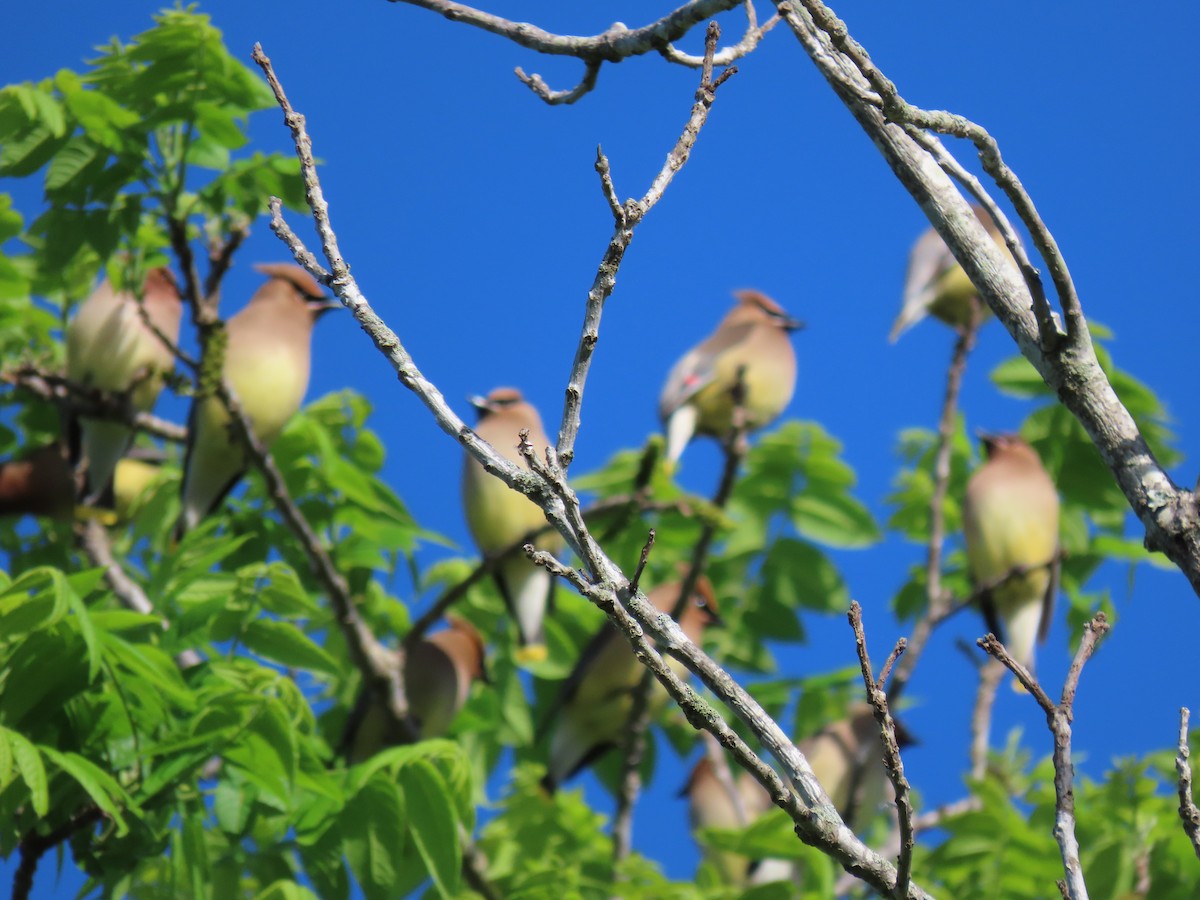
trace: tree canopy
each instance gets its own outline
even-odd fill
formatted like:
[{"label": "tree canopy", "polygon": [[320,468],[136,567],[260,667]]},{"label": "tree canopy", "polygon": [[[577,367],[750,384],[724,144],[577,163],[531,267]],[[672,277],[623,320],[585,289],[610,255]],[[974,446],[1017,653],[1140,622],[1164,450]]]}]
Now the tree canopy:
[{"label": "tree canopy", "polygon": [[[996,897],[1075,896],[1194,897],[1200,844],[1181,824],[1176,708],[1195,700],[1188,659],[1120,639],[1129,608],[1185,598],[1147,621],[1185,642],[1200,565],[1196,511],[1182,452],[1192,410],[1166,407],[1182,381],[1154,381],[1156,347],[1117,344],[1120,332],[1082,316],[1103,278],[1066,265],[977,132],[889,97],[882,74],[837,35],[822,3],[779,4],[788,19],[760,33],[733,4],[693,0],[676,19],[609,30],[575,45],[492,18],[445,23],[425,10],[395,10],[396,33],[422,47],[417,65],[397,52],[389,86],[356,83],[332,53],[307,73],[294,44],[277,56],[268,32],[254,58],[224,37],[238,10],[165,9],[69,68],[12,72],[0,95],[0,244],[0,459],[66,441],[79,412],[132,425],[157,469],[129,504],[0,521],[0,853],[15,896],[47,896],[56,876],[83,894],[147,896],[827,897],[896,889],[909,896]],[[979,464],[978,431],[1018,431],[1035,449],[1061,496],[1059,610],[1037,672],[1051,704],[1076,677],[1073,809],[1063,804],[1063,767],[1035,699],[995,691],[1006,672],[968,641],[986,633],[960,535],[966,481]],[[187,412],[194,397],[231,398],[221,380],[222,326],[261,281],[247,266],[249,251],[277,261],[298,259],[350,313],[316,326],[312,398],[268,447],[232,403],[232,432],[255,460],[244,486],[194,530],[175,539]],[[956,334],[930,319],[889,349],[883,339],[900,297],[903,256],[925,223],[897,235],[857,189],[839,188],[852,215],[806,207],[795,147],[770,139],[770,85],[754,72],[759,55],[798,76],[805,37],[858,74],[805,87],[831,105],[802,110],[812,142],[835,130],[873,190],[895,182],[838,106],[845,102],[956,253],[998,320]],[[731,288],[760,286],[810,326],[794,338],[801,369],[799,395],[771,428],[689,447],[678,470],[666,464],[654,417],[659,380],[724,314]],[[174,374],[154,416],[64,377],[64,328],[101,276],[135,293],[155,266],[173,269],[187,311]],[[567,543],[543,659],[525,657],[493,575],[502,556],[479,558],[461,522],[458,476],[464,451],[540,506]],[[551,795],[542,784],[556,696],[608,615],[682,705],[635,702],[616,751]],[[856,599],[876,677],[901,634],[910,640],[877,699],[883,732],[900,719],[921,743],[901,748],[900,803],[865,809],[844,834],[829,830],[839,813],[800,762],[816,737],[868,698],[846,613]],[[484,638],[487,668],[445,734],[417,741],[403,656],[440,629],[447,613],[466,618]],[[956,212],[940,181],[909,176],[910,156],[937,132],[975,138],[984,162],[963,159],[1001,203],[1040,277],[1007,264]],[[777,805],[740,827],[700,829],[700,863],[677,791],[702,757],[730,777],[748,767]],[[459,395],[517,382],[538,405],[556,454],[532,445],[524,467],[476,438]],[[644,601],[650,588],[706,576],[721,616],[697,648]],[[501,38],[583,65],[575,105],[544,110],[562,84],[479,73],[487,53],[527,53]],[[888,244],[887,303],[831,293],[828,267],[876,269]],[[1105,708],[1150,698],[1173,711],[1130,745],[1096,735],[1129,720]],[[789,863],[788,879],[746,887],[724,869],[718,851]],[[366,696],[391,725],[390,738],[353,759],[355,709]],[[604,94],[620,60],[657,73],[638,104]],[[714,14],[726,32],[713,71],[697,71],[705,21]],[[478,94],[459,104],[437,65],[469,69]],[[380,195],[347,196],[347,176],[369,166]],[[696,673],[682,688],[643,633]],[[1119,674],[1088,699],[1089,677],[1110,658]],[[363,129],[341,121],[339,96],[354,94]],[[437,261],[407,270],[432,231]],[[1169,320],[1179,300],[1159,295],[1145,309]],[[361,261],[354,246],[368,235],[384,249]],[[749,258],[756,239],[782,262]],[[64,851],[75,874],[50,871]],[[1096,661],[1080,666],[1110,625]],[[1083,878],[1069,874],[1072,840]]]}]

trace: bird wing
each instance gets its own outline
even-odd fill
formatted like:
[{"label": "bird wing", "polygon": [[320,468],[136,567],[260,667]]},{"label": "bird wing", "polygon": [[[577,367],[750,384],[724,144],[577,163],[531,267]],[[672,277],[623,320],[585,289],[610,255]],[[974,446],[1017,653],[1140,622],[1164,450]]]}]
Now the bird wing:
[{"label": "bird wing", "polygon": [[746,323],[726,328],[722,328],[682,357],[671,370],[660,397],[660,417],[664,420],[714,379],[716,375],[716,361],[722,353],[746,340],[753,330],[755,323]]},{"label": "bird wing", "polygon": [[905,306],[921,295],[943,274],[957,264],[953,254],[935,230],[930,229],[923,234],[915,244],[911,253],[904,283],[903,302]]},{"label": "bird wing", "polygon": [[889,339],[894,342],[901,333],[926,315],[933,286],[941,276],[957,263],[953,255],[936,231],[929,229],[919,238],[911,251],[903,289],[902,309],[893,326]]},{"label": "bird wing", "polygon": [[1044,642],[1047,638],[1051,623],[1057,594],[1059,588],[1061,571],[1061,556],[1060,549],[1056,545],[1054,558],[1050,565],[1050,575],[1043,601],[1042,614],[1037,637],[1039,643]]},{"label": "bird wing", "polygon": [[1006,637],[996,606],[992,591],[988,590],[984,592],[980,598],[980,607],[989,630],[1001,643],[1005,643]]},{"label": "bird wing", "polygon": [[571,673],[560,684],[559,690],[546,709],[536,731],[535,740],[540,740],[546,733],[558,713],[577,693],[582,682],[594,663],[610,641],[618,637],[616,630],[611,623],[606,622],[584,647]]}]

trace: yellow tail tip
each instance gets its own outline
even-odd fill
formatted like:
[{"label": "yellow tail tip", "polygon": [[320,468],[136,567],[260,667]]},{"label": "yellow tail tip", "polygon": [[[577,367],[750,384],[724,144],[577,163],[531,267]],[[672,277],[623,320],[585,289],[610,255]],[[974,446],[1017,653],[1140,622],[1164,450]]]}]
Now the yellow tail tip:
[{"label": "yellow tail tip", "polygon": [[524,666],[539,663],[545,661],[548,655],[548,648],[543,644],[531,644],[519,648],[516,652],[515,657],[518,664]]},{"label": "yellow tail tip", "polygon": [[80,521],[96,520],[106,527],[111,527],[116,525],[119,520],[117,513],[111,510],[104,509],[80,505],[76,505],[74,511],[75,518]]}]

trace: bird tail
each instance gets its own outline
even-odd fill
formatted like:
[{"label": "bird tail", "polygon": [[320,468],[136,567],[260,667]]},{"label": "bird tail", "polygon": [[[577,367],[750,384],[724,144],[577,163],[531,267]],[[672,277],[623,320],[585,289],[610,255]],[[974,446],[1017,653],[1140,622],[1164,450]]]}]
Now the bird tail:
[{"label": "bird tail", "polygon": [[698,417],[698,409],[690,403],[685,403],[672,412],[666,422],[666,431],[667,443],[665,456],[668,471],[673,473],[675,467],[684,449],[694,435]]}]

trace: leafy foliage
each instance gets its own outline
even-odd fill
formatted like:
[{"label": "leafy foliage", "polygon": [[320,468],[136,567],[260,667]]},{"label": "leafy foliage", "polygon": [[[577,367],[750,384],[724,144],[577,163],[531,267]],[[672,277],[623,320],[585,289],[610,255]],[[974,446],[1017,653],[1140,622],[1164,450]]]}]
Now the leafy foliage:
[{"label": "leafy foliage", "polygon": [[[521,668],[514,635],[496,588],[482,579],[468,589],[456,609],[489,638],[489,685],[475,687],[446,738],[387,748],[352,766],[341,753],[347,721],[363,684],[307,559],[276,516],[259,479],[176,546],[167,535],[178,513],[179,454],[171,453],[160,474],[108,534],[115,555],[154,603],[153,616],[126,609],[76,545],[71,522],[0,523],[0,857],[14,857],[32,837],[63,836],[92,893],[104,895],[306,897],[470,896],[463,872],[464,836],[476,839],[487,881],[504,897],[608,897],[617,878],[624,898],[831,897],[840,874],[832,861],[796,840],[790,821],[778,811],[735,830],[712,829],[699,835],[705,847],[795,863],[802,886],[766,882],[742,891],[706,861],[691,884],[670,883],[652,860],[636,854],[614,866],[605,818],[569,789],[549,798],[541,788],[544,721],[554,695],[604,618],[590,603],[565,591],[547,628],[548,658]],[[273,102],[264,82],[230,55],[207,16],[175,8],[129,42],[112,41],[86,69],[0,89],[0,177],[41,180],[47,208],[31,221],[0,197],[0,356],[60,367],[62,323],[104,265],[119,283],[134,284],[180,246],[225,242],[261,214],[269,194],[300,207],[303,197],[295,160],[249,148],[246,119]],[[802,645],[812,616],[843,612],[850,596],[836,559],[880,541],[885,533],[862,501],[838,440],[817,423],[791,421],[755,438],[726,509],[684,492],[655,461],[662,442],[623,452],[575,483],[591,505],[589,521],[614,559],[635,560],[652,526],[659,537],[644,584],[674,580],[707,525],[717,529],[708,573],[725,620],[706,645],[776,717],[791,712],[797,739],[842,716],[857,694],[857,670],[779,678],[772,645]],[[314,400],[271,447],[290,493],[348,581],[367,626],[392,645],[409,633],[411,610],[426,607],[469,577],[477,560],[440,549],[436,562],[420,551],[449,543],[419,525],[380,475],[387,449],[370,427],[369,401],[345,390]],[[941,838],[921,845],[917,879],[954,897],[1039,897],[1060,873],[1050,833],[1054,794],[1045,762],[1031,769],[1010,753],[972,790],[980,809],[942,822]],[[1100,784],[1084,783],[1077,792],[1085,868],[1100,897],[1123,897],[1148,873],[1156,898],[1191,897],[1188,851],[1167,796],[1168,760],[1123,761]],[[1063,496],[1064,584],[1078,622],[1106,598],[1086,587],[1102,561],[1154,562],[1133,535],[1124,502],[1077,423],[1049,401],[1035,409],[1021,427],[1056,478]],[[935,435],[917,428],[900,435],[901,469],[885,530],[919,543],[929,540]],[[1,396],[0,456],[57,437],[57,410],[15,390]],[[1148,388],[1114,366],[1102,349],[1105,369],[1162,461],[1175,459],[1166,413]],[[967,422],[954,428],[945,517],[948,534],[961,526],[957,502],[973,462]],[[660,715],[641,775],[653,779],[656,753],[690,751],[696,735],[673,707]],[[1048,397],[1027,363],[1016,358],[992,372],[997,388],[1033,401]],[[925,609],[924,571],[918,569],[893,599],[898,616],[911,620]],[[961,552],[950,552],[944,583],[958,597],[970,592]],[[616,758],[598,766],[605,784],[616,782]],[[204,662],[181,668],[181,655],[192,651]]]}]

